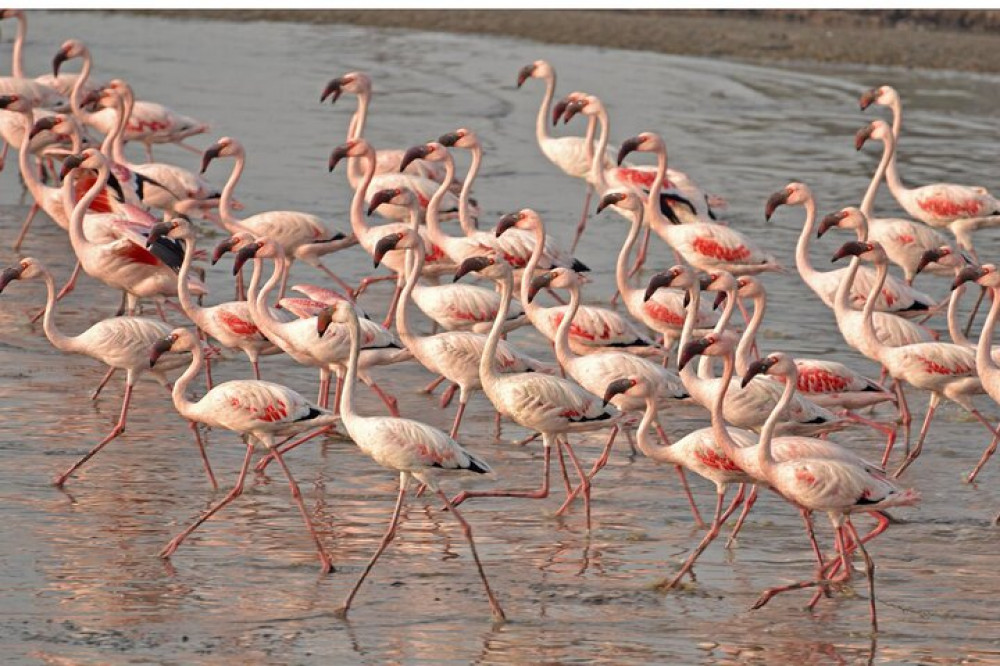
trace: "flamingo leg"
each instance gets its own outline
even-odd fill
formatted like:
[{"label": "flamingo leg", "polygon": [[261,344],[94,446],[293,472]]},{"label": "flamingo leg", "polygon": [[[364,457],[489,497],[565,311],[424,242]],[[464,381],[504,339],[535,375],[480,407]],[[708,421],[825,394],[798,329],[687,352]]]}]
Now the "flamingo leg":
[{"label": "flamingo leg", "polygon": [[457,437],[460,425],[466,406],[466,402],[461,400],[460,400],[458,409],[449,436],[453,439],[457,439]]},{"label": "flamingo leg", "polygon": [[442,375],[441,375],[418,392],[428,394],[432,393],[442,383],[447,379]]},{"label": "flamingo leg", "polygon": [[551,454],[551,442],[546,435],[544,450],[544,461],[542,485],[539,489],[534,491],[500,490],[478,491],[462,491],[451,500],[451,506],[457,506],[470,498],[483,497],[513,497],[535,499],[542,499],[548,497],[550,488]]},{"label": "flamingo leg", "polygon": [[453,398],[456,391],[459,387],[458,384],[452,383],[443,393],[440,399],[440,407],[443,409],[448,407],[450,403]]},{"label": "flamingo leg", "polygon": [[317,402],[321,408],[328,409],[329,398],[330,376],[330,372],[324,368],[320,373],[320,380],[317,398]]},{"label": "flamingo leg", "polygon": [[589,208],[594,190],[592,186],[588,183],[586,186],[586,191],[583,209],[570,249],[571,253],[575,253],[579,241],[585,229],[589,214]]},{"label": "flamingo leg", "polygon": [[400,413],[398,409],[398,403],[397,399],[383,390],[374,380],[368,385],[372,390],[384,403],[393,417],[399,417]]},{"label": "flamingo leg", "polygon": [[251,363],[253,371],[254,379],[260,380],[260,375],[259,364],[257,359],[252,359]]},{"label": "flamingo leg", "polygon": [[579,461],[571,444],[566,439],[563,444],[580,479],[583,490],[584,501],[587,529],[590,532],[592,523],[591,518],[591,486],[590,479],[584,471]]},{"label": "flamingo leg", "polygon": [[120,435],[125,430],[127,418],[127,414],[132,395],[133,387],[131,383],[127,382],[121,411],[119,420],[110,433],[86,454],[78,460],[67,470],[54,480],[54,485],[61,488],[71,475],[105,447],[109,443]]},{"label": "flamingo leg", "polygon": [[[299,438],[289,443],[277,446],[281,453],[285,454],[305,443],[334,430],[334,426],[330,425],[314,430],[313,432],[307,433]],[[269,453],[262,457],[255,467],[255,472],[263,472],[275,457],[273,454]]]},{"label": "flamingo leg", "polygon": [[384,275],[382,276],[370,276],[363,279],[357,288],[350,294],[356,301],[361,295],[371,284],[388,280],[393,280],[397,279],[395,275]]},{"label": "flamingo leg", "polygon": [[282,469],[288,481],[292,498],[297,507],[316,546],[321,566],[321,573],[329,573],[334,571],[334,567],[313,524],[308,511],[303,502],[299,487],[281,454],[275,446],[271,437],[267,436],[258,437],[272,453]]},{"label": "flamingo leg", "polygon": [[117,371],[117,368],[109,367],[109,369],[91,395],[90,398],[93,401],[97,399],[104,388]]},{"label": "flamingo leg", "polygon": [[[601,455],[595,462],[591,470],[588,475],[588,480],[592,480],[596,473],[605,466],[609,458],[611,449],[619,429],[616,424],[612,429]],[[583,488],[582,482],[574,488],[568,495],[564,503],[556,513],[555,515],[562,515],[569,507],[572,502]]]},{"label": "flamingo leg", "polygon": [[850,410],[843,410],[840,415],[852,421],[869,427],[886,435],[886,443],[881,463],[882,467],[886,467],[892,448],[893,448],[897,438],[898,427],[863,417]]},{"label": "flamingo leg", "polygon": [[494,440],[499,440],[502,433],[501,416],[499,412],[495,410],[494,423]]},{"label": "flamingo leg", "polygon": [[[967,477],[966,482],[971,483],[975,480],[981,470],[986,463],[995,452],[1000,441],[1000,434],[994,433],[994,434],[989,445],[974,468]],[[998,429],[1000,429],[1000,424],[998,424]]]},{"label": "flamingo leg", "polygon": [[159,557],[166,559],[172,555],[189,535],[195,531],[199,526],[220,510],[242,494],[246,475],[251,461],[253,450],[253,443],[248,437],[244,437],[247,444],[245,457],[236,483],[227,495],[209,509],[191,525],[176,536],[160,551]]},{"label": "flamingo leg", "polygon": [[335,612],[336,617],[346,618],[350,608],[351,603],[359,589],[373,568],[379,558],[394,538],[400,521],[401,511],[404,503],[408,480],[408,473],[400,473],[400,487],[394,510],[388,527],[376,551],[370,559],[362,573],[340,607]]},{"label": "flamingo leg", "polygon": [[193,434],[195,442],[197,446],[205,469],[213,489],[218,490],[218,485],[199,430],[198,425],[195,421],[189,421],[189,427]]},{"label": "flamingo leg", "polygon": [[869,589],[869,605],[872,628],[874,632],[878,631],[876,608],[875,583],[875,564],[858,535],[857,531],[849,517],[846,522],[848,528],[853,536],[856,546],[861,552],[865,563]]},{"label": "flamingo leg", "polygon": [[684,469],[681,465],[675,465],[675,469],[677,473],[688,500],[692,513],[698,528],[703,528],[707,527],[702,518],[687,481]]},{"label": "flamingo leg", "polygon": [[922,425],[920,431],[917,442],[900,467],[894,472],[893,477],[898,478],[915,460],[920,454],[927,433],[935,412],[941,400],[941,395],[936,392],[932,392],[929,399],[927,411]]},{"label": "flamingo leg", "polygon": [[757,500],[758,492],[758,487],[754,485],[743,506],[743,508],[725,546],[726,549],[731,549],[737,536],[739,533],[751,509]]},{"label": "flamingo leg", "polygon": [[393,322],[402,290],[402,283],[397,282],[387,315],[381,325],[385,328],[390,328]]},{"label": "flamingo leg", "polygon": [[345,293],[350,294],[352,288],[348,284],[327,267],[318,259],[314,265],[314,266],[325,274],[339,286]]},{"label": "flamingo leg", "polygon": [[446,508],[452,513],[461,526],[463,532],[468,542],[479,574],[484,586],[495,621],[505,621],[505,615],[490,586],[482,566],[482,564],[475,546],[471,527],[454,505],[450,503],[446,495],[439,488],[436,493],[445,503]]},{"label": "flamingo leg", "polygon": [[666,592],[676,586],[684,575],[691,571],[696,560],[709,544],[718,536],[722,522],[722,508],[727,486],[719,485],[717,489],[717,495],[713,519],[709,529],[701,541],[672,580],[657,584],[656,589]]},{"label": "flamingo leg", "polygon": [[562,479],[564,484],[564,488],[569,498],[572,492],[572,486],[570,482],[565,461],[564,453],[561,446],[557,445],[557,451]]},{"label": "flamingo leg", "polygon": [[722,515],[720,521],[720,526],[725,523],[744,499],[745,489],[745,484],[740,483],[738,492]]},{"label": "flamingo leg", "polygon": [[33,202],[23,223],[18,236],[13,245],[13,249],[15,252],[19,251],[33,219],[40,209],[37,202]]},{"label": "flamingo leg", "polygon": [[899,379],[894,379],[897,396],[897,401],[899,412],[899,417],[904,429],[904,442],[906,454],[910,454],[910,441],[912,417],[905,394],[903,383]]}]

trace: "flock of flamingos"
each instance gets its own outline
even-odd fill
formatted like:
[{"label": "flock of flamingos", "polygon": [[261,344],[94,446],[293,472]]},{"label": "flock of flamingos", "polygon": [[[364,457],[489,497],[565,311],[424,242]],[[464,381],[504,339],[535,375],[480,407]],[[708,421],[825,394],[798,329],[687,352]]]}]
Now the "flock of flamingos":
[{"label": "flock of flamingos", "polygon": [[[667,148],[659,134],[644,131],[611,148],[609,116],[599,97],[578,91],[556,100],[556,73],[546,61],[532,62],[517,73],[517,87],[545,86],[535,129],[540,150],[558,169],[586,182],[586,198],[573,245],[561,244],[533,209],[520,209],[481,229],[472,189],[484,152],[474,131],[462,128],[404,150],[375,149],[363,136],[373,87],[365,73],[350,72],[327,83],[321,101],[358,100],[343,143],[333,149],[328,167],[345,173],[355,192],[349,206],[350,233],[338,232],[317,216],[285,209],[246,215],[234,195],[247,157],[239,141],[225,136],[203,152],[200,172],[153,160],[153,145],[181,142],[208,127],[157,103],[135,99],[128,83],[117,78],[101,86],[90,78],[93,58],[87,45],[70,38],[54,55],[51,75],[27,77],[20,59],[27,24],[22,11],[4,10],[0,18],[18,21],[12,75],[0,78],[0,130],[34,202],[14,245],[18,249],[39,209],[67,232],[78,264],[62,289],[41,260],[27,256],[0,274],[0,292],[17,281],[40,280],[48,287],[41,328],[56,349],[95,358],[108,367],[93,397],[120,371],[126,375],[120,418],[110,433],[54,481],[60,486],[126,429],[131,394],[140,375],[150,374],[169,391],[176,411],[188,422],[212,486],[217,486],[198,427],[233,430],[247,447],[235,486],[159,553],[169,558],[200,525],[240,495],[256,450],[267,449],[255,469],[278,463],[317,550],[323,572],[334,570],[286,461],[287,452],[322,434],[340,430],[379,465],[399,473],[399,494],[386,535],[339,610],[345,617],[359,588],[395,534],[408,490],[433,494],[463,529],[495,619],[505,615],[477,554],[471,527],[457,507],[481,497],[547,498],[553,452],[562,467],[567,496],[558,514],[581,500],[589,529],[591,486],[620,434],[652,460],[675,466],[697,523],[703,524],[685,476],[691,473],[715,485],[714,510],[705,534],[678,572],[659,586],[668,590],[693,573],[694,562],[738,510],[731,543],[762,488],[773,490],[800,510],[817,566],[805,580],[765,590],[754,607],[785,591],[810,588],[810,606],[845,589],[860,555],[865,566],[872,629],[877,630],[874,565],[865,545],[888,528],[887,508],[913,506],[920,498],[902,474],[918,457],[941,399],[956,402],[982,424],[985,452],[968,479],[973,479],[996,448],[1000,434],[971,402],[980,393],[1000,401],[1000,358],[990,343],[1000,307],[1000,272],[977,259],[972,232],[1000,224],[1000,203],[983,188],[941,183],[908,188],[899,175],[895,152],[901,129],[901,99],[889,85],[866,91],[859,104],[891,109],[893,121],[872,120],[854,136],[855,147],[880,144],[882,156],[861,202],[820,219],[809,187],[791,182],[766,200],[768,219],[781,207],[801,207],[804,219],[795,257],[800,276],[832,311],[846,343],[881,368],[881,376],[865,376],[837,362],[758,351],[756,339],[768,300],[758,273],[783,269],[751,239],[719,219],[725,200],[703,191],[688,174],[668,167]],[[545,449],[541,483],[535,490],[473,489],[451,497],[439,485],[439,477],[457,472],[489,473],[488,450],[472,451],[459,442],[463,412],[479,390],[496,410],[496,435],[504,418],[536,433]],[[610,308],[581,304],[588,267],[572,254],[589,217],[608,209],[625,218],[629,231],[616,263],[617,295]],[[393,393],[370,374],[376,366],[416,361],[437,377],[424,391],[445,385],[442,404],[459,399],[450,433],[399,414]],[[71,293],[80,270],[122,294],[121,310],[77,335],[66,335],[57,324],[58,301]],[[197,250],[198,223],[220,225],[228,234],[211,255],[211,266],[232,253],[236,299],[205,306],[205,249]],[[316,402],[286,386],[262,379],[257,359],[275,353],[320,371]],[[323,260],[358,245],[384,268],[354,287],[339,278]],[[671,443],[658,418],[681,402],[699,404],[712,423]],[[871,428],[886,439],[880,461],[872,462],[836,442],[836,432],[851,427]],[[810,263],[810,240],[835,228],[855,233],[831,258],[847,264],[823,271]],[[978,343],[967,337],[972,321],[959,321],[959,300],[970,282],[991,303]],[[227,349],[245,353],[253,379],[212,383],[211,367]],[[392,305],[383,322],[363,310],[358,298],[379,279],[396,282]],[[635,280],[654,232],[677,258],[642,285]],[[531,358],[506,337],[531,326],[553,343],[555,361]],[[594,431],[608,435],[601,455],[588,470],[575,452],[570,435]],[[913,285],[920,272],[953,280],[950,300],[938,303]],[[906,387],[929,395],[926,416],[912,445]],[[908,218],[875,217],[872,204],[883,179]],[[354,393],[359,379],[383,400],[388,415],[359,415]],[[300,259],[321,272],[326,286],[288,284],[290,266]],[[827,513],[835,536],[834,551],[824,552],[813,535],[812,513]],[[584,136],[551,136],[550,125],[581,116],[587,122]],[[226,160],[232,169],[221,192],[200,174]],[[473,155],[469,173],[457,178],[451,151],[462,149]],[[132,163],[123,149],[127,142],[144,143],[148,162]],[[874,528],[862,534],[852,520],[860,512],[875,518]],[[413,320],[412,302],[433,324],[433,334]],[[894,417],[877,420],[871,408],[884,403]],[[637,153],[650,153],[656,166],[630,163]],[[135,316],[140,303],[156,307],[153,317]],[[899,434],[902,460],[888,467]],[[889,275],[890,262],[902,268],[903,279]],[[183,373],[171,384],[166,372],[181,368]],[[566,457],[578,482],[568,480]],[[78,59],[80,73],[64,71]]]}]

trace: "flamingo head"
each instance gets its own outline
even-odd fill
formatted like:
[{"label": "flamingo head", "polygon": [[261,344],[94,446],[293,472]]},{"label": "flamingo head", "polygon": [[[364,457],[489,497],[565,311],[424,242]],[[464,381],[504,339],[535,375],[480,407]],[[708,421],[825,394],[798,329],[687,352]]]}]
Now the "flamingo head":
[{"label": "flamingo head", "polygon": [[749,366],[747,371],[741,381],[741,386],[745,388],[756,375],[763,374],[788,378],[797,378],[797,369],[793,359],[788,355],[782,352],[775,352],[753,362]]},{"label": "flamingo head", "polygon": [[364,138],[350,139],[345,143],[338,146],[331,153],[328,164],[328,169],[331,173],[342,158],[351,157],[374,156],[374,149]]},{"label": "flamingo head", "polygon": [[437,139],[437,142],[446,147],[453,147],[467,149],[471,149],[481,146],[478,137],[474,131],[464,128],[460,128],[452,132],[443,135]]},{"label": "flamingo head", "polygon": [[150,350],[150,368],[154,367],[159,358],[164,354],[171,352],[187,352],[192,351],[199,347],[199,342],[196,336],[188,328],[178,328],[173,330],[170,334],[154,343]]},{"label": "flamingo head", "polygon": [[532,209],[525,208],[515,213],[509,213],[500,218],[495,230],[495,234],[498,238],[511,228],[518,228],[524,230],[534,230],[538,228],[542,225],[541,219],[537,212]]},{"label": "flamingo head", "polygon": [[373,254],[374,267],[378,267],[386,254],[392,251],[409,249],[418,247],[420,241],[419,236],[409,229],[401,232],[392,233],[382,237],[377,242],[374,249]]},{"label": "flamingo head", "polygon": [[701,355],[717,357],[733,353],[738,339],[738,335],[731,331],[724,331],[719,333],[714,332],[702,338],[691,341],[682,348],[678,363],[678,369],[682,370],[694,357]]},{"label": "flamingo head", "polygon": [[797,182],[793,182],[771,195],[768,199],[765,206],[765,220],[769,221],[778,207],[784,205],[800,205],[812,200],[812,194],[810,189],[805,184]]},{"label": "flamingo head", "polygon": [[600,213],[606,208],[613,205],[621,209],[630,211],[634,214],[642,214],[643,201],[634,193],[626,190],[619,190],[609,192],[603,196],[597,206],[596,213]]},{"label": "flamingo head", "polygon": [[213,160],[220,157],[235,157],[244,154],[244,150],[242,144],[236,139],[229,137],[222,137],[203,152],[202,159],[201,168],[200,172],[204,174],[208,167]]},{"label": "flamingo head", "polygon": [[15,18],[19,20],[23,20],[24,16],[23,10],[17,9],[4,9],[0,11],[0,20],[4,19]]},{"label": "flamingo head", "polygon": [[564,267],[558,267],[532,278],[529,285],[528,298],[529,303],[533,301],[538,292],[544,288],[571,289],[578,289],[581,283],[581,279],[578,273],[570,268]]},{"label": "flamingo head", "polygon": [[518,89],[530,78],[549,78],[554,77],[554,71],[550,64],[544,60],[537,60],[532,63],[521,68],[518,73],[517,82]]},{"label": "flamingo head", "polygon": [[625,140],[621,145],[617,158],[617,162],[620,166],[627,155],[633,152],[654,152],[665,147],[661,136],[653,132],[644,132]]},{"label": "flamingo head", "polygon": [[193,239],[195,234],[194,228],[190,221],[187,217],[178,216],[168,220],[159,222],[153,225],[149,230],[146,242],[146,248],[152,246],[155,242],[161,238],[166,237],[174,239]]},{"label": "flamingo head", "polygon": [[231,251],[238,251],[246,245],[255,241],[255,237],[249,232],[243,231],[223,240],[214,248],[211,262],[214,266],[221,258],[221,257]]},{"label": "flamingo head", "polygon": [[16,94],[9,94],[7,95],[0,95],[0,109],[17,112],[29,112],[34,108],[31,100],[24,96]]},{"label": "flamingo head", "polygon": [[69,132],[72,123],[68,116],[61,114],[55,114],[50,116],[44,116],[35,121],[29,133],[29,139],[32,139],[39,134],[46,131],[50,131],[56,134],[64,134]]},{"label": "flamingo head", "polygon": [[413,205],[418,201],[410,189],[396,187],[398,188],[389,188],[380,190],[371,195],[367,212],[367,216],[371,216],[378,208],[384,204],[396,205],[408,207]]},{"label": "flamingo head", "polygon": [[645,398],[653,394],[652,392],[653,388],[649,382],[638,376],[631,376],[615,380],[607,385],[603,398],[603,406],[607,406],[616,396],[623,395],[638,398]]},{"label": "flamingo head", "polygon": [[716,310],[726,299],[727,295],[731,292],[736,292],[739,286],[735,277],[727,271],[711,271],[700,278],[700,286],[703,291],[718,292],[713,306]]},{"label": "flamingo head", "polygon": [[418,159],[422,159],[432,162],[436,162],[445,161],[451,159],[450,155],[446,147],[437,141],[433,141],[427,143],[409,148],[405,153],[400,163],[399,171],[403,172],[409,164]]},{"label": "flamingo head", "polygon": [[551,118],[553,126],[557,125],[560,118],[564,117],[566,110],[571,103],[580,99],[587,94],[576,90],[575,92],[570,93],[556,102],[553,106]]},{"label": "flamingo head", "polygon": [[741,298],[755,298],[765,296],[766,292],[760,280],[753,276],[742,276],[737,279],[737,295]]},{"label": "flamingo head", "polygon": [[836,261],[847,256],[856,256],[865,260],[872,261],[877,264],[886,262],[887,258],[883,249],[879,243],[874,241],[849,241],[840,247],[833,256],[832,261]]},{"label": "flamingo head", "polygon": [[340,77],[330,80],[324,89],[321,95],[320,101],[324,102],[329,96],[331,103],[335,103],[344,92],[348,92],[357,95],[371,92],[371,80],[364,72],[350,72]]},{"label": "flamingo head", "polygon": [[87,47],[80,41],[76,39],[70,39],[64,42],[53,58],[53,75],[58,76],[61,65],[68,60],[75,58],[84,57],[90,53]]},{"label": "flamingo head", "polygon": [[90,148],[85,150],[78,154],[69,155],[64,161],[60,173],[60,179],[63,180],[73,171],[79,169],[88,169],[97,170],[107,165],[107,160],[96,148]]},{"label": "flamingo head", "polygon": [[885,85],[873,88],[862,93],[859,100],[860,111],[864,111],[873,104],[884,106],[891,106],[899,101],[898,93],[893,87]]},{"label": "flamingo head", "polygon": [[563,120],[564,124],[569,122],[573,117],[579,113],[589,116],[595,116],[603,110],[603,105],[599,98],[593,95],[582,93],[574,93],[567,97],[569,101],[563,113]]},{"label": "flamingo head", "polygon": [[493,251],[485,254],[466,258],[459,266],[452,281],[456,282],[464,276],[473,272],[477,273],[484,277],[498,281],[506,276],[512,276],[511,266]]},{"label": "flamingo head", "polygon": [[330,306],[320,311],[317,316],[317,333],[319,337],[323,337],[332,324],[343,325],[351,325],[358,327],[358,316],[354,304],[347,300],[341,300],[331,304]]},{"label": "flamingo head", "polygon": [[237,275],[248,260],[255,258],[276,258],[283,255],[284,253],[280,245],[274,240],[266,236],[261,236],[250,242],[241,245],[236,254],[233,269],[233,275]]},{"label": "flamingo head", "polygon": [[973,281],[984,287],[1000,287],[1000,276],[995,265],[991,264],[985,264],[978,266],[973,264],[965,267],[960,270],[957,275],[952,286],[952,290],[957,289],[957,287],[966,282]]},{"label": "flamingo head", "polygon": [[4,290],[9,283],[15,280],[27,280],[36,278],[42,276],[46,271],[45,267],[36,259],[29,257],[24,257],[16,264],[3,270],[0,274],[0,293]]},{"label": "flamingo head", "polygon": [[667,270],[652,276],[648,284],[644,294],[644,301],[648,301],[660,288],[666,288],[689,289],[693,287],[697,284],[694,272],[690,267],[683,265],[676,265]]},{"label": "flamingo head", "polygon": [[825,216],[821,221],[817,230],[817,237],[821,237],[829,230],[836,227],[846,229],[858,229],[867,226],[865,216],[857,207],[846,207],[838,211]]},{"label": "flamingo head", "polygon": [[866,126],[858,130],[855,135],[855,146],[856,150],[860,150],[870,138],[881,141],[891,141],[892,137],[891,129],[885,121],[879,119],[873,121]]}]

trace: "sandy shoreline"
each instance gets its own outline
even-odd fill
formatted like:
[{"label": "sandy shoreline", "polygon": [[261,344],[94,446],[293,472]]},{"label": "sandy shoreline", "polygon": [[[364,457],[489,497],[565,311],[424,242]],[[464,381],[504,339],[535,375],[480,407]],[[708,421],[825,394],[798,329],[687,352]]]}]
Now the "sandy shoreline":
[{"label": "sandy shoreline", "polygon": [[204,11],[144,10],[136,13],[201,20],[284,21],[315,23],[340,23],[383,27],[514,36],[544,42],[642,50],[681,55],[728,58],[757,62],[782,62],[805,61],[898,66],[993,73],[1000,72],[1000,11],[671,11],[547,10],[525,11],[443,10],[208,10]]}]

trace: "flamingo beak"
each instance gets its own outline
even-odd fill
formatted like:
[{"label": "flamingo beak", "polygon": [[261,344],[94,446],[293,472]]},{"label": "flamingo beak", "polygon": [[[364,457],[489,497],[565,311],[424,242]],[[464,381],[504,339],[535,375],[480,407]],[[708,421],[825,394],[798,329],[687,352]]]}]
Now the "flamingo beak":
[{"label": "flamingo beak", "polygon": [[379,266],[384,256],[389,252],[395,250],[399,242],[403,237],[403,233],[393,233],[380,238],[374,249],[373,256],[373,263],[376,268]]},{"label": "flamingo beak", "polygon": [[409,164],[418,159],[425,158],[431,151],[430,147],[425,144],[420,146],[415,146],[408,149],[404,155],[400,163],[399,172],[403,172]]},{"label": "flamingo beak", "polygon": [[864,92],[860,97],[859,102],[860,110],[865,111],[869,106],[875,102],[879,95],[879,88],[874,88]]},{"label": "flamingo beak", "polygon": [[831,228],[839,226],[840,221],[844,219],[847,215],[844,211],[830,214],[824,217],[819,226],[817,233],[817,237],[821,237]]},{"label": "flamingo beak", "polygon": [[489,258],[484,256],[474,256],[464,260],[457,270],[452,281],[456,282],[463,276],[471,272],[478,272],[486,268],[491,263]]},{"label": "flamingo beak", "polygon": [[628,378],[616,379],[607,385],[603,400],[602,407],[606,407],[614,397],[626,392],[635,385],[635,381]]},{"label": "flamingo beak", "polygon": [[497,225],[495,232],[496,237],[500,237],[507,231],[516,226],[520,218],[519,213],[510,213],[501,217]]},{"label": "flamingo beak", "polygon": [[[46,116],[37,120],[33,125],[29,133],[29,140],[34,138],[34,137],[42,132],[52,130],[58,122],[58,119],[54,116]],[[0,98],[0,104],[2,104],[2,98]]]},{"label": "flamingo beak", "polygon": [[60,172],[60,180],[65,180],[68,174],[81,165],[84,159],[82,155],[76,154],[68,156],[64,161]]},{"label": "flamingo beak", "polygon": [[454,147],[457,142],[463,137],[456,132],[451,132],[443,135],[438,138],[437,142],[447,147]]},{"label": "flamingo beak", "polygon": [[18,265],[5,269],[0,275],[0,292],[1,294],[8,284],[12,281],[20,279],[23,272],[23,268],[19,263]]},{"label": "flamingo beak", "polygon": [[332,151],[328,164],[328,171],[332,172],[341,159],[347,157],[350,149],[350,144],[345,144],[337,147]]},{"label": "flamingo beak", "polygon": [[840,259],[850,256],[859,256],[868,250],[866,244],[858,241],[850,241],[842,245],[834,254],[831,261],[835,262]]},{"label": "flamingo beak", "polygon": [[328,82],[321,95],[320,101],[321,103],[325,101],[327,97],[331,97],[331,104],[335,103],[343,93],[342,84],[343,86],[342,77],[338,77]]},{"label": "flamingo beak", "polygon": [[566,107],[563,117],[564,124],[566,124],[576,115],[581,112],[586,105],[586,100],[572,100]]},{"label": "flamingo beak", "polygon": [[60,49],[56,54],[53,59],[52,65],[53,69],[53,75],[58,77],[60,68],[63,63],[69,59],[68,56],[64,50]]},{"label": "flamingo beak", "polygon": [[665,287],[669,287],[672,283],[676,276],[676,274],[672,271],[666,271],[652,276],[649,282],[643,298],[644,302],[649,300],[658,289]]},{"label": "flamingo beak", "polygon": [[216,143],[211,146],[203,153],[200,173],[204,174],[212,161],[220,156],[222,146]]},{"label": "flamingo beak", "polygon": [[713,309],[716,310],[727,300],[728,292],[722,291],[717,293],[713,306]]},{"label": "flamingo beak", "polygon": [[390,202],[396,195],[396,189],[383,189],[373,194],[370,200],[367,215],[370,216],[383,204]]},{"label": "flamingo beak", "polygon": [[231,251],[238,241],[231,237],[220,242],[214,249],[212,257],[211,264],[214,265],[220,260],[222,256]]},{"label": "flamingo beak", "polygon": [[689,342],[682,350],[678,364],[678,370],[681,370],[695,357],[702,354],[714,342],[708,337]]},{"label": "flamingo beak", "polygon": [[771,368],[778,361],[769,357],[765,357],[751,363],[741,381],[741,387],[746,387],[753,378],[759,374],[766,374],[767,370]]},{"label": "flamingo beak", "polygon": [[786,188],[771,195],[768,199],[765,206],[765,220],[769,221],[778,207],[787,203],[790,193]]},{"label": "flamingo beak", "polygon": [[149,231],[146,242],[146,247],[148,248],[153,245],[156,241],[162,237],[167,236],[174,226],[171,222],[165,221],[161,221],[152,226]]},{"label": "flamingo beak", "polygon": [[860,150],[871,136],[874,129],[870,124],[858,130],[855,135],[855,146],[856,150]]},{"label": "flamingo beak", "polygon": [[257,252],[261,248],[260,243],[254,242],[255,243],[250,243],[240,249],[237,253],[233,268],[233,276],[237,275],[241,270],[244,264],[250,259],[255,257]]},{"label": "flamingo beak", "polygon": [[[916,269],[915,273],[919,274],[926,266],[939,260],[949,252],[939,248],[934,248],[928,250],[923,253]],[[953,285],[953,289],[958,285]]]},{"label": "flamingo beak", "polygon": [[331,307],[323,310],[317,315],[317,332],[319,337],[323,337],[332,322],[333,308]]},{"label": "flamingo beak", "polygon": [[556,103],[553,107],[552,114],[552,125],[556,126],[560,117],[562,117],[570,101],[568,98],[563,98]]},{"label": "flamingo beak", "polygon": [[528,65],[521,68],[518,73],[517,80],[517,87],[521,88],[525,81],[533,75],[535,67],[534,65]]},{"label": "flamingo beak", "polygon": [[170,351],[175,341],[175,339],[172,335],[155,342],[150,351],[149,366],[150,368],[154,367],[158,359],[165,353]]},{"label": "flamingo beak", "polygon": [[957,275],[952,285],[951,289],[954,290],[966,282],[975,281],[986,275],[987,272],[980,266],[973,265],[962,268]]},{"label": "flamingo beak", "polygon": [[548,287],[556,276],[555,272],[549,271],[531,279],[529,286],[528,297],[528,302],[531,303],[539,291],[544,288]]},{"label": "flamingo beak", "polygon": [[18,97],[15,95],[0,95],[0,109],[5,109],[11,104],[17,101]]},{"label": "flamingo beak", "polygon": [[642,138],[637,136],[628,139],[623,142],[620,147],[617,158],[617,164],[620,166],[627,155],[639,149],[639,148],[643,142]]},{"label": "flamingo beak", "polygon": [[600,201],[596,210],[596,214],[601,213],[606,207],[617,204],[624,200],[627,196],[624,192],[613,192],[605,195]]}]

